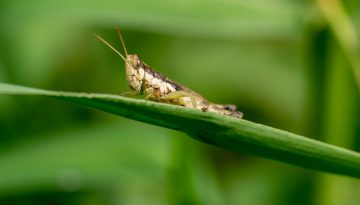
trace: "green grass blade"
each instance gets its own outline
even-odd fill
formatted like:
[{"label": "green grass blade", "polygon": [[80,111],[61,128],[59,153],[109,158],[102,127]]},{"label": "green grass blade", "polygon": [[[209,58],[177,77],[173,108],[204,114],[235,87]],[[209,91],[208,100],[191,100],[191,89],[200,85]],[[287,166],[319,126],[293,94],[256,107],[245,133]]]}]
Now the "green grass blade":
[{"label": "green grass blade", "polygon": [[187,108],[137,99],[128,98],[115,95],[103,94],[94,94],[67,92],[50,91],[0,83],[0,94],[27,95],[37,95],[46,96],[94,108],[128,118],[160,126],[178,130],[185,132],[197,140],[217,146],[280,161],[299,166],[312,169],[346,175],[360,178],[360,154],[352,151],[324,143],[291,133],[263,125],[213,113],[209,113]]}]

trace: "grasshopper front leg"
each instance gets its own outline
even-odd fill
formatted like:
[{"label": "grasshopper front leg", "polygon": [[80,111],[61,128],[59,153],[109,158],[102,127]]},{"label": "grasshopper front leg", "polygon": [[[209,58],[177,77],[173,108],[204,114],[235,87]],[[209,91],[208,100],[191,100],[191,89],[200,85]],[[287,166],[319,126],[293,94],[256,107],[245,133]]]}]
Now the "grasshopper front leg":
[{"label": "grasshopper front leg", "polygon": [[141,83],[138,87],[137,86],[135,90],[127,91],[120,94],[122,96],[131,96],[142,95],[146,94],[146,81],[145,80],[141,81]]}]

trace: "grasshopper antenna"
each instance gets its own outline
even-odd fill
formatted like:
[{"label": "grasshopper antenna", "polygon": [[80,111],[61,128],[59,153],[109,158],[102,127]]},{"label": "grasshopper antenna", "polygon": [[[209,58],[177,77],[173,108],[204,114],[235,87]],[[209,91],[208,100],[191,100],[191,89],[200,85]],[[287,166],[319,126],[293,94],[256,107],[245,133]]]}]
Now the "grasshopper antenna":
[{"label": "grasshopper antenna", "polygon": [[[110,48],[115,52],[125,61],[126,61],[126,58],[118,51],[106,41],[96,34],[94,34],[95,36],[96,37]],[[126,55],[127,57],[127,52]]]},{"label": "grasshopper antenna", "polygon": [[120,38],[122,45],[126,55],[127,58],[128,54],[123,38],[122,37],[122,35],[119,27],[116,28],[116,29]]}]

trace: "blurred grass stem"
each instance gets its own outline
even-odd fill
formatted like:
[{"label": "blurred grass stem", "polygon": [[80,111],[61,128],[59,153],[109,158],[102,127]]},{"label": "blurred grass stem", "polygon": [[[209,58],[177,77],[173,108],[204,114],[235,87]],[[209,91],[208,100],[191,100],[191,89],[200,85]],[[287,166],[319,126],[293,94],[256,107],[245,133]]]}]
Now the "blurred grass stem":
[{"label": "blurred grass stem", "polygon": [[328,23],[330,27],[338,41],[344,53],[347,58],[355,78],[358,88],[360,93],[360,47],[359,43],[360,43],[356,29],[345,9],[341,1],[337,0],[317,0],[317,2],[321,12]]}]

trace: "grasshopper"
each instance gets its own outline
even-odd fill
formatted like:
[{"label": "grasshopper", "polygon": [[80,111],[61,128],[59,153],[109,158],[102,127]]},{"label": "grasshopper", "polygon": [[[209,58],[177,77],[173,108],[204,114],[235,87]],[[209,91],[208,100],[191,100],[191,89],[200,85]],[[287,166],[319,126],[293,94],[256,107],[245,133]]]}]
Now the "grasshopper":
[{"label": "grasshopper", "polygon": [[119,55],[125,61],[126,75],[126,79],[130,87],[133,91],[130,93],[138,95],[144,95],[146,100],[147,99],[154,101],[182,106],[201,110],[205,112],[213,112],[238,118],[242,118],[244,114],[238,111],[236,105],[224,105],[212,103],[199,94],[175,81],[168,78],[162,74],[156,71],[142,61],[138,54],[128,54],[120,29],[117,30],[125,55],[123,55],[106,41],[96,34],[94,34],[97,38]]}]

